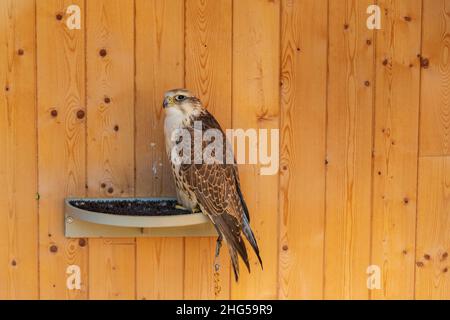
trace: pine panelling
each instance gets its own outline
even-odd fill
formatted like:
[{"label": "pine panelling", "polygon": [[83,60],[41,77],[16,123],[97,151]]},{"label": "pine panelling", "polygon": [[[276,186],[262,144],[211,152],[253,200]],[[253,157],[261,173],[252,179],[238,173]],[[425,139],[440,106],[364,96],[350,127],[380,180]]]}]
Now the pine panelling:
[{"label": "pine panelling", "polygon": [[[107,196],[122,197],[135,195],[134,158],[134,53],[134,1],[106,0],[95,0],[87,3],[87,79],[88,136],[87,145],[88,182],[89,196]],[[92,239],[90,243],[89,257],[90,287],[90,298],[95,299],[115,298],[120,299],[135,299],[135,250],[134,239],[118,239],[114,240]]]},{"label": "pine panelling", "polygon": [[[449,185],[450,178],[449,35],[450,0],[0,0],[0,298],[11,299],[212,299],[299,299],[450,299],[449,261],[450,245]],[[225,128],[280,128],[280,175],[261,176],[258,165],[240,165],[241,182],[264,263],[262,272],[249,245],[252,273],[248,274],[242,261],[240,283],[234,282],[226,245],[222,248],[220,277],[212,272],[216,238],[65,239],[63,201],[67,197],[155,197],[176,195],[163,141],[163,111],[161,105],[164,91],[185,86],[194,91]],[[377,3],[381,8],[381,30],[370,31],[366,28],[367,6]],[[366,270],[369,264],[381,267],[381,290],[368,290]],[[76,264],[81,270],[81,290],[67,290],[67,266]],[[81,30],[67,29],[67,6],[74,4],[81,8]]]},{"label": "pine panelling", "polygon": [[37,202],[35,198],[37,193],[37,161],[36,128],[36,89],[35,12],[35,1],[31,0],[11,1],[0,1],[0,189],[0,299],[38,299],[38,246],[37,241],[38,233]]},{"label": "pine panelling", "polygon": [[416,261],[416,277],[415,298],[420,299],[450,299],[450,258],[448,257],[450,249],[450,158],[430,157],[432,158],[421,158],[419,164],[419,182],[417,232]]},{"label": "pine panelling", "polygon": [[134,299],[135,295],[135,243],[134,239],[91,239],[89,251],[96,254],[89,257],[90,287],[89,295],[91,299],[112,300],[116,299],[120,300],[129,299]]},{"label": "pine panelling", "polygon": [[281,123],[280,168],[281,172],[280,183],[280,236],[279,299],[321,299],[323,295],[323,268],[325,197],[326,110],[327,82],[327,40],[328,26],[327,21],[328,1],[320,0],[289,1],[285,0],[282,4],[282,22],[281,81],[282,85],[281,104]]},{"label": "pine panelling", "polygon": [[448,53],[450,49],[450,1],[446,0],[424,0],[423,5],[422,56],[424,67],[421,74],[421,117],[420,156],[433,155],[450,155],[450,63]]},{"label": "pine panelling", "polygon": [[[233,128],[274,129],[279,129],[279,66],[280,30],[280,0],[269,1],[249,0],[247,1],[233,1],[233,81],[232,120]],[[231,297],[235,299],[269,299],[277,297],[278,247],[278,175],[266,176],[260,175],[260,165],[242,165],[239,169],[244,196],[249,208],[251,219],[251,226],[258,242],[264,264],[264,270],[262,271],[254,254],[249,254],[252,270],[251,274],[246,273],[245,266],[241,263],[241,275],[238,284],[232,281],[231,292]]]},{"label": "pine panelling", "polygon": [[[232,56],[232,0],[187,0],[186,5],[186,80],[186,86],[194,92],[208,109],[217,119],[224,130],[231,127],[232,99],[231,76],[232,66],[231,62]],[[216,242],[216,238],[186,238],[185,243],[185,299],[228,299],[230,295],[230,259],[227,248],[223,246],[220,257],[220,269],[218,275],[214,273],[214,261]]]},{"label": "pine panelling", "polygon": [[383,14],[381,30],[377,31],[376,44],[376,92],[374,148],[374,167],[372,245],[372,264],[380,267],[382,275],[381,289],[371,291],[371,297],[375,299],[412,299],[414,294],[414,266],[416,210],[418,134],[418,126],[420,66],[417,56],[420,51],[421,31],[421,1],[384,0],[379,2]]},{"label": "pine panelling", "polygon": [[[183,87],[184,83],[184,2],[180,0],[136,0],[136,163],[136,195],[144,197],[175,196],[173,179],[164,144],[163,124],[164,116],[162,105],[163,95],[166,90]],[[138,238],[137,243],[136,259],[137,267],[137,299],[183,299],[184,260],[184,243],[182,238]]]},{"label": "pine panelling", "polygon": [[325,283],[325,299],[367,299],[368,295],[366,270],[370,263],[370,240],[372,161],[372,136],[374,64],[374,33],[366,27],[367,14],[365,10],[373,2],[356,0],[331,0],[330,4],[329,47],[328,61],[329,69],[328,88],[327,167],[325,261],[324,279]]},{"label": "pine panelling", "polygon": [[[39,159],[39,220],[40,298],[45,299],[84,299],[88,297],[87,247],[84,242],[76,239],[69,240],[64,237],[64,198],[85,196],[86,175],[85,156],[86,158],[85,124],[86,118],[77,116],[78,112],[85,112],[85,46],[84,1],[37,0],[37,67]],[[82,30],[68,30],[64,18],[67,6],[75,4],[80,7],[82,15]],[[81,268],[81,290],[68,290],[66,283],[67,276],[66,271],[67,267],[74,264]],[[61,15],[61,19],[57,20],[57,15]]]}]

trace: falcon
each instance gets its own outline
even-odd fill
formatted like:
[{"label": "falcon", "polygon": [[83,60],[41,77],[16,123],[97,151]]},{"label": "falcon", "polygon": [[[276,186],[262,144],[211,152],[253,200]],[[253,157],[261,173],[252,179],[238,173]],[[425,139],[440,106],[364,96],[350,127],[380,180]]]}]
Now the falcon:
[{"label": "falcon", "polygon": [[[251,229],[249,212],[241,190],[237,166],[233,156],[230,164],[226,160],[226,151],[224,150],[221,157],[213,152],[211,154],[212,159],[201,162],[195,161],[195,150],[194,146],[195,136],[201,129],[201,134],[209,129],[216,129],[221,135],[223,150],[227,144],[227,139],[220,125],[213,115],[206,110],[199,99],[186,89],[174,89],[165,93],[163,104],[165,112],[164,129],[166,150],[170,161],[176,188],[178,201],[181,206],[193,212],[201,211],[210,218],[219,236],[216,243],[215,257],[217,261],[223,239],[227,245],[229,250],[236,282],[239,277],[239,266],[238,255],[242,258],[249,272],[250,268],[246,246],[242,238],[243,234],[254,250],[262,269],[263,265],[257,242]],[[173,161],[172,152],[184,139],[174,139],[175,133],[180,131],[187,132],[190,139],[191,148],[188,157],[192,161]],[[206,145],[205,141],[201,140],[203,149]],[[217,272],[218,266],[216,262],[215,266]]]}]

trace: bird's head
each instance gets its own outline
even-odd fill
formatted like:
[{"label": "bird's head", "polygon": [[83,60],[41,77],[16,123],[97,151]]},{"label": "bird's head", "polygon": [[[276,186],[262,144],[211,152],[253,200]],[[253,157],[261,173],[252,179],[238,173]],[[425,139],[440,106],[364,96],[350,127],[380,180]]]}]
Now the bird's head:
[{"label": "bird's head", "polygon": [[163,103],[163,107],[166,113],[181,113],[185,115],[189,116],[201,111],[203,107],[201,101],[196,97],[190,91],[186,89],[174,89],[166,92]]}]

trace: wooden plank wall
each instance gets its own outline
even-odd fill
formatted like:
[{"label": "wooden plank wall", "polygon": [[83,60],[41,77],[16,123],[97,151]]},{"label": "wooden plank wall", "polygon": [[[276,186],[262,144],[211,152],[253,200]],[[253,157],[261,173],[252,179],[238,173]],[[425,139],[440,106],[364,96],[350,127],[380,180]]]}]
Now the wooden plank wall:
[{"label": "wooden plank wall", "polygon": [[[11,299],[338,299],[450,299],[450,128],[450,87],[449,32],[450,0],[375,0],[381,11],[381,30],[370,30],[366,27],[368,0],[1,0],[0,5],[0,298]],[[138,197],[174,195],[174,187],[163,144],[161,99],[165,90],[186,86],[196,93],[225,128],[280,129],[280,171],[274,176],[260,176],[260,165],[240,165],[241,181],[264,262],[263,272],[251,254],[252,274],[243,273],[238,284],[232,277],[228,253],[222,249],[220,274],[213,274],[215,238],[100,239],[65,239],[63,227],[63,199],[69,196]],[[68,30],[66,8],[74,3],[81,9],[81,30]],[[66,269],[77,264],[81,271],[81,290],[68,290]],[[367,289],[368,266],[380,266],[380,289]]]}]

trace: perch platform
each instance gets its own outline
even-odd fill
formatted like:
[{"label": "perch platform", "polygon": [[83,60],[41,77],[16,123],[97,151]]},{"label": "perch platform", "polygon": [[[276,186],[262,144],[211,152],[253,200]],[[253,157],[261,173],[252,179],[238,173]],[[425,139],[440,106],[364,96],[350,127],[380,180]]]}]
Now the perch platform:
[{"label": "perch platform", "polygon": [[171,198],[109,198],[105,199],[93,198],[70,198],[65,200],[65,236],[69,238],[97,238],[128,237],[198,237],[217,236],[217,232],[208,217],[201,213],[190,213],[174,208],[175,199]]}]

